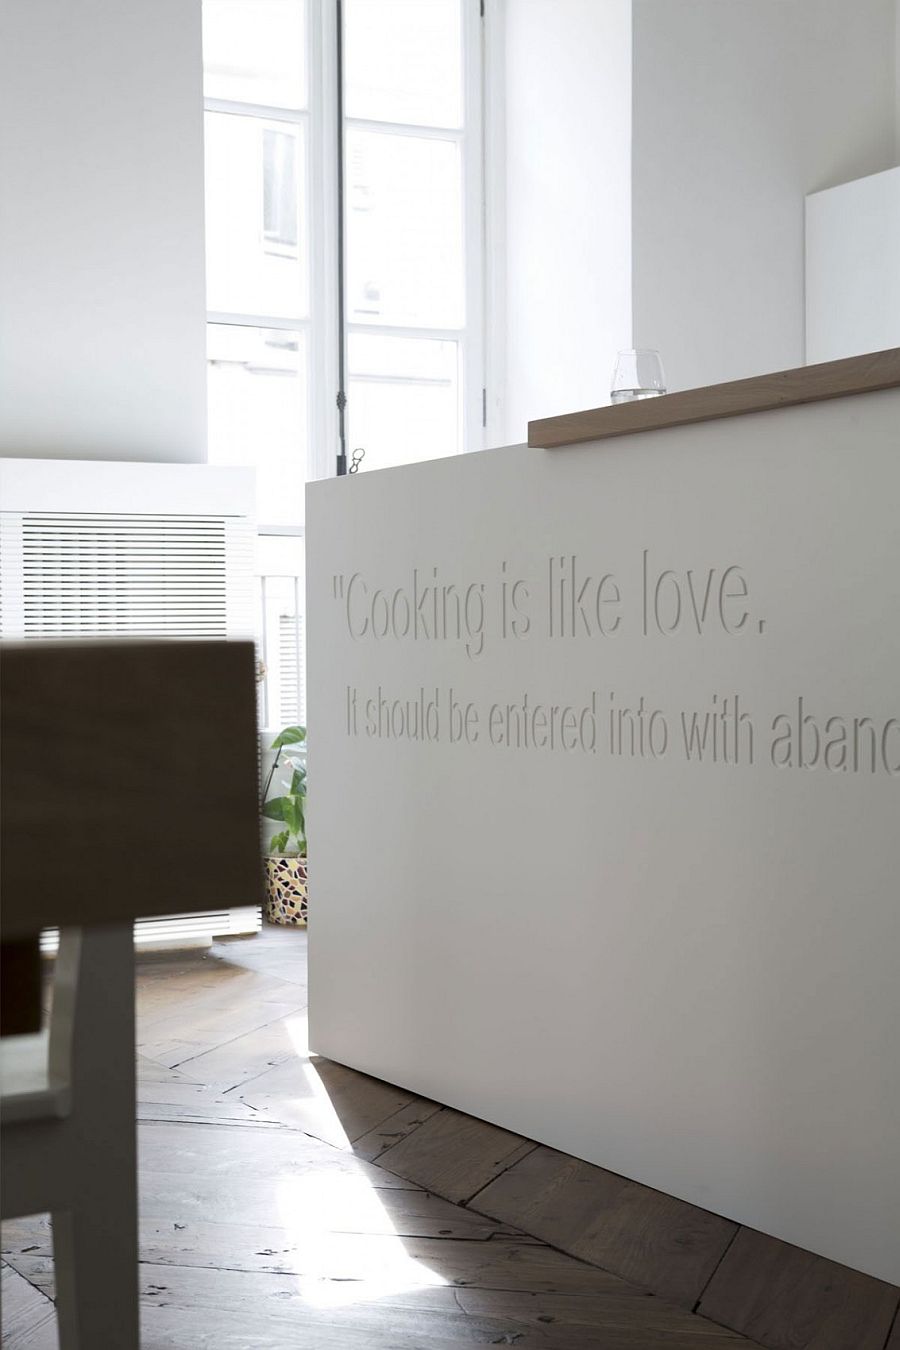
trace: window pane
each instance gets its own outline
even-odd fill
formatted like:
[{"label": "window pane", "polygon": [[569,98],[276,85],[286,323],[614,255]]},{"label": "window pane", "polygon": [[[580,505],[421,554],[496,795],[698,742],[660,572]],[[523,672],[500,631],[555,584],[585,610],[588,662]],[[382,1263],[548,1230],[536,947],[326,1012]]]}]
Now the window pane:
[{"label": "window pane", "polygon": [[227,325],[208,325],[209,461],[217,464],[248,465],[257,468],[257,519],[264,525],[303,523],[307,452],[307,358],[305,334],[271,329],[258,329]]},{"label": "window pane", "polygon": [[264,128],[263,133],[263,234],[266,242],[277,246],[287,254],[296,256],[299,240],[297,169],[297,137],[289,131]]},{"label": "window pane", "polygon": [[206,176],[207,306],[211,311],[274,316],[294,319],[306,317],[308,303],[306,282],[305,127],[293,124],[218,113],[206,113]]},{"label": "window pane", "polygon": [[347,137],[347,245],[349,318],[353,321],[420,327],[462,327],[464,318],[462,203],[460,150],[456,142],[349,129]]},{"label": "window pane", "polygon": [[207,98],[228,99],[288,109],[303,109],[307,105],[306,34],[306,0],[203,0],[204,93]]},{"label": "window pane", "polygon": [[364,446],[366,453],[360,469],[371,470],[446,456],[461,450],[461,432],[459,402],[459,350],[457,342],[377,336],[350,334],[348,403],[350,447]]},{"label": "window pane", "polygon": [[346,112],[352,117],[455,128],[463,124],[461,0],[345,0],[345,50]]}]

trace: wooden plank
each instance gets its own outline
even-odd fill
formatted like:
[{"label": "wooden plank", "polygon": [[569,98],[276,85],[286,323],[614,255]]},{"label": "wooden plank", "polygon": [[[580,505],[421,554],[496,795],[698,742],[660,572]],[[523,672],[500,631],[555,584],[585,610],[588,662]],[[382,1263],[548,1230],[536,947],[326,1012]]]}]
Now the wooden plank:
[{"label": "wooden plank", "polygon": [[300,1058],[294,1056],[248,1082],[239,1090],[241,1098],[264,1118],[310,1134],[339,1148],[346,1147],[373,1130],[389,1117],[412,1104],[414,1094],[320,1057]]},{"label": "wooden plank", "polygon": [[56,1350],[58,1343],[54,1305],[47,1297],[5,1262],[0,1273],[0,1302],[2,1306],[2,1344],[5,1350]]},{"label": "wooden plank", "polygon": [[173,1016],[180,1000],[190,1000],[191,1014],[209,998],[215,1007],[230,996],[230,986],[236,990],[248,977],[244,968],[219,961],[209,961],[196,952],[188,960],[181,951],[170,955],[149,954],[136,951],[136,1011],[139,1022],[148,1027]]},{"label": "wooden plank", "polygon": [[[5,940],[24,937],[45,926],[112,922],[130,917],[216,909],[259,902],[262,893],[257,818],[257,765],[254,649],[248,642],[122,642],[116,643],[3,645],[2,658],[0,821],[2,825],[2,880]],[[48,884],[40,865],[50,835],[53,841],[54,883]]]},{"label": "wooden plank", "polygon": [[891,388],[900,387],[900,347],[887,350],[666,395],[635,402],[602,407],[531,421],[528,428],[528,446],[549,449],[646,431],[771,410]]},{"label": "wooden plank", "polygon": [[[607,1287],[596,1270],[541,1245],[519,1242],[515,1237],[463,1236],[459,1238],[394,1232],[362,1233],[339,1231],[340,1219],[322,1224],[322,1212],[298,1213],[296,1227],[193,1224],[173,1234],[170,1224],[141,1223],[141,1261],[162,1265],[187,1266],[278,1274],[293,1274],[307,1279],[374,1282],[394,1265],[401,1288],[403,1279],[415,1284],[474,1286],[506,1289],[521,1292],[556,1292],[582,1295]],[[434,1227],[418,1219],[407,1226]]]},{"label": "wooden plank", "polygon": [[35,937],[0,943],[0,1035],[26,1035],[40,1032],[42,1024],[42,977],[39,938]]},{"label": "wooden plank", "polygon": [[249,944],[243,937],[221,939],[212,945],[209,956],[228,963],[234,963],[296,983],[307,989],[307,929],[264,923],[261,930]]},{"label": "wooden plank", "polygon": [[186,1198],[193,1192],[238,1178],[248,1181],[256,1178],[271,1195],[290,1193],[292,1181],[316,1174],[337,1173],[380,1187],[410,1187],[410,1181],[354,1156],[349,1151],[337,1149],[299,1132],[289,1130],[265,1131],[262,1141],[251,1129],[231,1129],[213,1125],[147,1122],[139,1128],[140,1170],[180,1179]]},{"label": "wooden plank", "polygon": [[[145,1212],[140,1221],[141,1258],[159,1263],[264,1271],[303,1271],[311,1260],[322,1264],[318,1245],[347,1237],[427,1240],[477,1244],[507,1240],[516,1246],[535,1244],[513,1230],[423,1191],[329,1184],[309,1193],[309,1203],[296,1212],[294,1225],[273,1206],[263,1222],[256,1222],[260,1211],[233,1209],[227,1220],[204,1217],[175,1219]],[[53,1249],[49,1215],[3,1223],[3,1257],[13,1264],[22,1259],[52,1261]],[[350,1258],[363,1260],[366,1244],[350,1245],[343,1277],[349,1278]],[[340,1247],[336,1258],[333,1245],[328,1259],[341,1279]],[[469,1248],[462,1246],[448,1251],[447,1256],[461,1261]],[[378,1245],[368,1248],[371,1258],[378,1261]]]},{"label": "wooden plank", "polygon": [[622,1286],[591,1298],[546,1297],[531,1292],[461,1291],[456,1287],[416,1286],[415,1266],[406,1273],[407,1284],[395,1287],[399,1269],[388,1270],[382,1283],[341,1282],[337,1287],[286,1276],[147,1265],[141,1270],[142,1320],[150,1345],[216,1346],[218,1350],[281,1350],[289,1344],[313,1345],[322,1350],[459,1350],[465,1346],[516,1346],[520,1350],[649,1350],[657,1346],[673,1350],[737,1350],[746,1343],[697,1317],[669,1308]]},{"label": "wooden plank", "polygon": [[431,1117],[414,1132],[380,1155],[379,1165],[448,1199],[457,1202],[468,1199],[506,1168],[536,1147],[532,1142],[488,1123],[446,1108]]},{"label": "wooden plank", "polygon": [[900,1301],[900,1289],[750,1229],[742,1228],[703,1294],[699,1308],[703,1314],[746,1335],[773,1350],[813,1350],[882,1350]]},{"label": "wooden plank", "polygon": [[158,1085],[169,1083],[177,1084],[191,1082],[189,1076],[174,1068],[167,1067],[156,1060],[138,1053],[136,1057],[136,1076],[138,1099],[143,1086]]},{"label": "wooden plank", "polygon": [[[544,1329],[546,1350],[559,1345],[598,1350],[682,1350],[750,1350],[750,1342],[723,1328],[623,1284],[621,1288],[628,1293],[573,1296],[542,1294],[535,1295],[524,1323],[539,1322]],[[505,1312],[511,1317],[523,1318],[521,1300],[502,1291],[474,1289],[457,1290],[457,1301],[467,1312],[497,1316]]]},{"label": "wooden plank", "polygon": [[303,1051],[306,1029],[305,1010],[299,1009],[285,1017],[281,1017],[209,1048],[182,1062],[180,1072],[192,1080],[216,1087],[223,1091],[239,1088],[284,1062],[307,1058]]},{"label": "wooden plank", "polygon": [[[315,1212],[325,1196],[339,1213],[351,1210],[389,1216],[404,1212],[410,1196],[428,1194],[411,1188],[394,1178],[370,1177],[351,1170],[337,1170],[306,1154],[301,1154],[294,1172],[283,1166],[268,1176],[243,1177],[239,1175],[186,1177],[182,1174],[146,1169],[142,1177],[141,1212],[146,1219],[189,1227],[199,1223],[245,1225],[266,1228],[292,1221],[292,1215]],[[270,1144],[278,1139],[278,1131],[231,1130],[225,1126],[199,1126],[211,1132],[253,1134],[256,1154],[278,1153]],[[338,1160],[345,1165],[349,1155],[344,1151],[332,1150]],[[285,1136],[296,1143],[304,1136],[284,1131]]]},{"label": "wooden plank", "polygon": [[611,1271],[681,1305],[692,1308],[737,1230],[733,1223],[667,1195],[548,1148],[540,1147],[480,1192],[470,1203],[476,1210],[527,1231],[561,1249]]},{"label": "wooden plank", "polygon": [[10,1254],[6,1259],[9,1266],[49,1299],[55,1299],[55,1275],[53,1257],[34,1253],[27,1253],[20,1255]]},{"label": "wooden plank", "polygon": [[416,1098],[382,1122],[375,1128],[353,1141],[353,1153],[374,1162],[390,1148],[405,1138],[432,1116],[443,1109],[440,1105],[423,1098]]},{"label": "wooden plank", "polygon": [[225,1124],[250,1127],[261,1130],[271,1130],[279,1127],[276,1123],[267,1119],[233,1094],[225,1095],[218,1087],[186,1082],[139,1084],[137,1094],[137,1119],[143,1121],[165,1121],[198,1124]]},{"label": "wooden plank", "polygon": [[[359,1312],[361,1325],[380,1333],[382,1323],[369,1323],[367,1309],[372,1301],[391,1311],[394,1330],[401,1337],[417,1335],[425,1347],[444,1333],[442,1313],[460,1311],[467,1320],[455,1327],[461,1343],[522,1344],[501,1337],[533,1335],[535,1345],[592,1349],[598,1345],[643,1350],[656,1343],[691,1350],[735,1350],[747,1342],[734,1334],[646,1295],[615,1277],[553,1250],[493,1233],[470,1233],[441,1240],[416,1235],[423,1219],[392,1213],[379,1233],[341,1232],[345,1214],[323,1206],[312,1215],[298,1214],[298,1230],[200,1223],[181,1226],[144,1220],[140,1229],[144,1299],[181,1307],[181,1298],[196,1299],[212,1319],[227,1310],[240,1311],[245,1288],[255,1291],[262,1335],[279,1309],[269,1301],[272,1291],[292,1287],[295,1297],[292,1312],[299,1326],[320,1325],[323,1346],[334,1347],[333,1328],[317,1321],[320,1309],[331,1307],[342,1324]],[[49,1235],[46,1225],[25,1253],[8,1255],[49,1291],[53,1288]],[[454,1224],[454,1214],[473,1220],[466,1211],[421,1193],[398,1193],[425,1212],[425,1221]],[[501,1318],[507,1325],[493,1328],[486,1342],[477,1338],[486,1318]],[[204,1298],[206,1276],[215,1271],[216,1308]],[[191,1325],[187,1316],[177,1320],[182,1337]]]},{"label": "wooden plank", "polygon": [[[150,1020],[139,1018],[137,1044],[142,1054],[170,1067],[179,1066],[187,1078],[226,1089],[245,1082],[284,1060],[300,1055],[306,1036],[305,1008],[294,1006],[292,997],[279,998],[267,989],[254,998],[250,989],[233,990],[227,1006],[208,1006],[188,1019],[182,1006],[180,1022],[175,1009],[171,1018]],[[269,979],[246,972],[248,984]],[[285,983],[282,987],[295,997],[296,987]]]}]

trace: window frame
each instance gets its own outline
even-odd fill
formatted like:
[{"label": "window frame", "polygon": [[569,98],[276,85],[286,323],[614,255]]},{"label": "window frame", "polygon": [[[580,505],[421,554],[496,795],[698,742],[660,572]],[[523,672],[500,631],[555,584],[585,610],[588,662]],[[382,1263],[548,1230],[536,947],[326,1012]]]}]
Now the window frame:
[{"label": "window frame", "polygon": [[[463,79],[463,127],[445,128],[344,117],[339,127],[338,50],[342,0],[307,0],[305,29],[307,102],[302,110],[238,100],[203,96],[203,111],[259,119],[261,123],[293,125],[305,140],[303,176],[308,219],[298,221],[298,262],[302,265],[305,239],[308,309],[306,316],[207,310],[207,324],[292,331],[305,335],[307,392],[306,428],[298,428],[298,443],[305,433],[305,482],[336,476],[340,446],[338,398],[341,368],[349,373],[349,339],[352,333],[455,341],[459,349],[458,403],[459,453],[485,448],[487,435],[485,253],[486,242],[484,105],[485,0],[461,0]],[[348,313],[339,314],[340,271],[347,275],[346,230],[343,259],[339,259],[339,174],[338,136],[344,149],[348,125],[409,135],[456,140],[462,156],[464,319],[461,329],[446,329],[351,323]],[[295,525],[256,520],[259,538],[293,536],[302,554],[305,537],[305,508]],[[260,238],[264,239],[263,203],[259,204]],[[348,463],[355,447],[347,445]],[[351,380],[346,373],[344,394]]]},{"label": "window frame", "polygon": [[[207,311],[207,323],[306,332],[309,354],[306,441],[306,481],[335,475],[338,440],[337,408],[339,330],[343,329],[344,369],[348,370],[349,334],[357,332],[458,342],[460,357],[459,402],[460,452],[484,448],[487,414],[485,366],[485,269],[484,17],[480,0],[461,0],[463,81],[463,127],[449,128],[344,117],[341,135],[350,127],[452,141],[460,145],[462,159],[464,324],[453,329],[356,323],[345,314],[343,326],[338,319],[337,190],[337,46],[340,0],[308,0],[306,32],[307,107],[296,110],[232,99],[204,98],[204,111],[256,118],[267,122],[293,124],[305,138],[305,200],[310,206],[307,222],[299,222],[301,242],[306,233],[309,315],[274,316],[263,313]],[[303,533],[303,526],[276,525],[260,520],[260,533]]]},{"label": "window frame", "polygon": [[[457,128],[344,116],[344,130],[351,127],[375,132],[454,142],[460,147],[462,166],[462,250],[464,321],[459,328],[355,322],[346,313],[344,322],[345,366],[349,386],[349,337],[358,333],[457,342],[459,351],[458,422],[461,436],[460,453],[486,448],[487,398],[485,363],[485,257],[486,235],[485,221],[484,56],[484,0],[460,0],[463,74],[462,103],[462,126]],[[348,276],[346,231],[344,273]]]}]

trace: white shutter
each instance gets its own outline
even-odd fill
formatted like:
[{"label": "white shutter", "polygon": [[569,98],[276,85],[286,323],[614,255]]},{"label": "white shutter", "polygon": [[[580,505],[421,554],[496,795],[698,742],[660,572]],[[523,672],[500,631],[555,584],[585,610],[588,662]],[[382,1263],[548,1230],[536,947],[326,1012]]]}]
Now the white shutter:
[{"label": "white shutter", "polygon": [[280,726],[305,723],[305,684],[303,615],[296,613],[281,613],[278,617],[278,660],[279,722]]},{"label": "white shutter", "polygon": [[[11,500],[18,509],[0,509],[0,638],[21,640],[116,636],[197,639],[252,638],[254,634],[255,572],[255,526],[247,511],[248,479],[244,472],[204,466],[7,461],[3,472],[4,505]],[[236,910],[138,920],[135,939],[144,946],[203,940],[225,933],[256,931],[260,925],[258,906],[247,906]],[[130,510],[84,509],[93,497],[98,507],[128,503]],[[45,950],[55,946],[54,932],[41,939]],[[60,498],[71,495],[73,510],[60,509]],[[71,475],[71,492],[65,492],[65,475]],[[145,499],[146,512],[131,506]],[[202,510],[207,495],[210,511]]]},{"label": "white shutter", "polygon": [[81,514],[3,513],[0,546],[2,629],[3,637],[55,639],[76,636],[118,636],[185,638],[221,638],[252,635],[252,526],[247,522],[205,517]]}]

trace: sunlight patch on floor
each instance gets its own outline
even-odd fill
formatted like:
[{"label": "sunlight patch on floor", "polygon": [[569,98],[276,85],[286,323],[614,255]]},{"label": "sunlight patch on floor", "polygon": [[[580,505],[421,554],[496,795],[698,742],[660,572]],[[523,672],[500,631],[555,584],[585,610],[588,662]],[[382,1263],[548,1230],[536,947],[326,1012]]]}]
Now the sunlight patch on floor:
[{"label": "sunlight patch on floor", "polygon": [[367,1177],[361,1174],[316,1173],[279,1179],[278,1197],[281,1225],[289,1235],[293,1259],[301,1269],[297,1282],[304,1299],[314,1307],[336,1307],[371,1301],[423,1288],[447,1285],[449,1281],[409,1253],[402,1239],[397,1235],[383,1202]]}]

